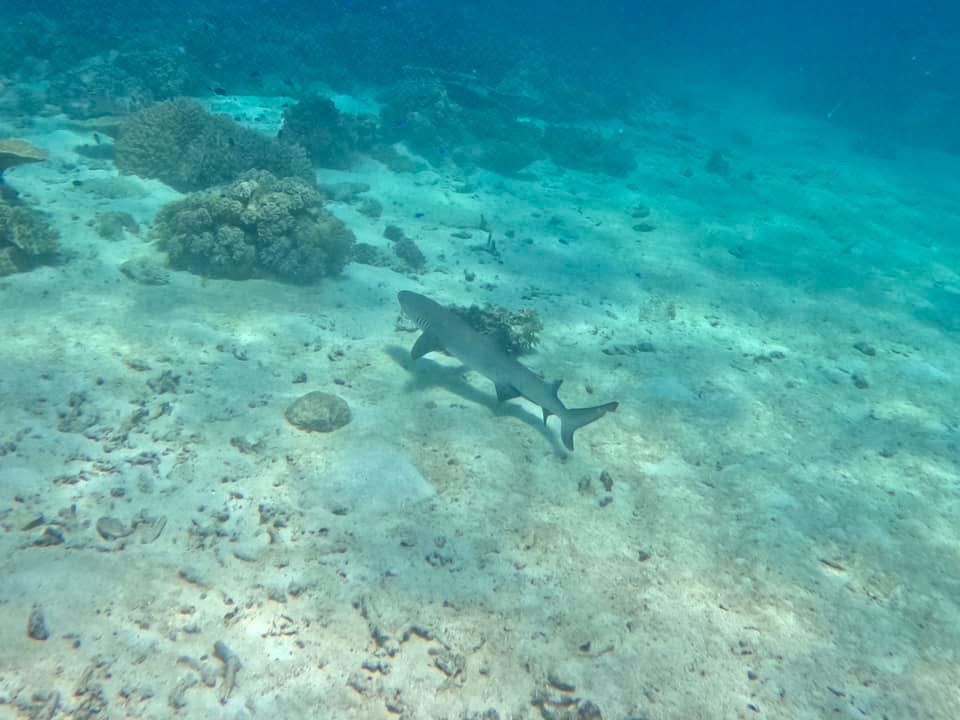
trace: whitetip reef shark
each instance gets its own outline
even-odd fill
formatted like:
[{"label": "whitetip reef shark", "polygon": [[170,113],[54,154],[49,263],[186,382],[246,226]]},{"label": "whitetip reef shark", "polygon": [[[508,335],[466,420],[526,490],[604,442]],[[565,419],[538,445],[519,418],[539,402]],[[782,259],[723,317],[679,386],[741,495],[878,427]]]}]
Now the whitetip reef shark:
[{"label": "whitetip reef shark", "polygon": [[416,323],[423,332],[412,347],[411,356],[415,360],[433,351],[444,351],[468,367],[493,381],[499,402],[522,396],[542,408],[544,425],[550,415],[559,416],[561,423],[561,438],[564,445],[571,452],[574,448],[573,434],[576,430],[599,419],[608,412],[615,411],[620,403],[614,402],[587,408],[567,408],[557,396],[562,381],[548,383],[501,349],[491,338],[475,330],[451,310],[420,294],[409,291],[400,291],[398,298],[403,313]]}]

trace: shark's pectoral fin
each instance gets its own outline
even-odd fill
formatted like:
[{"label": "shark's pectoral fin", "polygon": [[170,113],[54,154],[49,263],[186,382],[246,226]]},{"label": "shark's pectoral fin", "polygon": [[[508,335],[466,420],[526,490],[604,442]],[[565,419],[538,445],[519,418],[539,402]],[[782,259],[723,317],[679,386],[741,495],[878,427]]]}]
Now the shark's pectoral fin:
[{"label": "shark's pectoral fin", "polygon": [[508,384],[498,384],[495,385],[498,401],[503,402],[520,396],[521,394],[516,388]]},{"label": "shark's pectoral fin", "polygon": [[[558,393],[559,389],[562,384],[563,380],[557,380],[550,384],[552,397],[562,406],[559,400]],[[544,425],[546,425],[549,417],[553,414],[545,408],[542,408],[542,412]]]},{"label": "shark's pectoral fin", "polygon": [[415,360],[431,352],[438,351],[443,351],[444,347],[438,338],[430,332],[424,331],[414,344],[411,350],[411,357]]}]

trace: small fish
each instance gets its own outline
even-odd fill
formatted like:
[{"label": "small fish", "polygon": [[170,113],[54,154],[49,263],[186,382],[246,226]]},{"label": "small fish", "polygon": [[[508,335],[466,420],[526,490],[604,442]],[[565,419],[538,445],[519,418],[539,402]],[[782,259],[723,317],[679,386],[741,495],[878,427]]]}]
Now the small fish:
[{"label": "small fish", "polygon": [[422,212],[416,212],[414,216],[415,218],[420,219],[424,217],[426,213]]},{"label": "small fish", "polygon": [[225,88],[218,86],[216,86],[212,88],[212,89],[215,94],[219,96],[224,96],[228,93],[227,92]]}]

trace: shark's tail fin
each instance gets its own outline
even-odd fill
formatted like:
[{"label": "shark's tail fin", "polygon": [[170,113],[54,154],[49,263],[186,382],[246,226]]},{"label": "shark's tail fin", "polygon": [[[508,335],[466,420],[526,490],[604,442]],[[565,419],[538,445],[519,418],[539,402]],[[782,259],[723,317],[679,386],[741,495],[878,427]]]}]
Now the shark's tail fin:
[{"label": "shark's tail fin", "polygon": [[599,419],[608,412],[616,410],[619,404],[617,401],[598,406],[585,408],[569,408],[561,415],[561,438],[564,445],[568,450],[573,451],[574,447],[573,436],[576,430]]}]

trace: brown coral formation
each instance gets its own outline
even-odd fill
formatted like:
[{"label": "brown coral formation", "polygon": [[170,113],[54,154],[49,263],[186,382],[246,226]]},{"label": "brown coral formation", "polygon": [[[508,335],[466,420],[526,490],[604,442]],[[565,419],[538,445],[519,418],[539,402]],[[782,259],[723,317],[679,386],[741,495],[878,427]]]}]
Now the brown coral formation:
[{"label": "brown coral formation", "polygon": [[235,182],[197,193],[163,207],[156,217],[154,236],[168,253],[171,266],[207,276],[238,280],[254,277],[268,277],[294,282],[308,282],[339,273],[350,258],[355,240],[352,232],[337,218],[324,209],[322,196],[310,185],[296,178],[279,178],[266,171],[250,171]]}]

